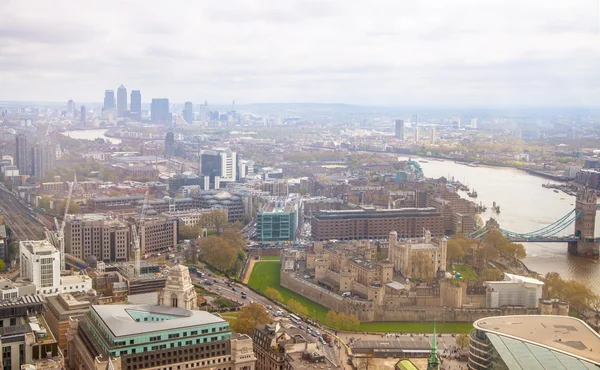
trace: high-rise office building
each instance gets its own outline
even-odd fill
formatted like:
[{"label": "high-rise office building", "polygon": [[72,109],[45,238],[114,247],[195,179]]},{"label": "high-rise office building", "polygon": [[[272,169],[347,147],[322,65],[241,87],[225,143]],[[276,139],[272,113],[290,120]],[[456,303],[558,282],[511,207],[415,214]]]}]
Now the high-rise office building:
[{"label": "high-rise office building", "polygon": [[417,127],[415,127],[413,131],[413,135],[414,141],[416,143],[418,143],[420,139],[419,133],[420,135],[419,128]]},{"label": "high-rise office building", "polygon": [[73,118],[74,117],[75,105],[73,100],[69,100],[67,104],[67,116],[71,118]]},{"label": "high-rise office building", "polygon": [[107,90],[105,91],[104,102],[104,109],[112,109],[116,108],[114,90]]},{"label": "high-rise office building", "polygon": [[98,261],[111,262],[124,262],[128,260],[130,248],[129,247],[131,241],[129,225],[119,220],[110,218],[102,214],[83,214],[69,218],[65,226],[65,251],[77,258],[84,260],[91,255],[95,257]]},{"label": "high-rise office building", "polygon": [[172,132],[167,132],[165,138],[165,149],[164,156],[168,158],[172,157],[174,154],[175,144],[174,133]]},{"label": "high-rise office building", "polygon": [[194,119],[193,104],[194,103],[187,101],[189,102],[185,102],[183,114],[183,117],[186,122],[190,124],[192,123]]},{"label": "high-rise office building", "polygon": [[436,131],[435,127],[432,127],[430,130],[430,141],[433,145],[436,141]]},{"label": "high-rise office building", "polygon": [[37,145],[31,148],[31,156],[32,166],[31,175],[39,179],[43,179],[46,172],[53,169],[55,165],[56,153],[54,148],[47,144],[43,144],[41,145]]},{"label": "high-rise office building", "polygon": [[18,168],[21,175],[29,175],[31,172],[31,167],[30,152],[27,141],[27,136],[24,134],[18,134],[16,137],[16,144],[15,163]]},{"label": "high-rise office building", "polygon": [[477,118],[473,117],[475,118],[471,118],[471,128],[473,129],[477,129]]},{"label": "high-rise office building", "polygon": [[86,110],[85,106],[82,105],[80,109],[80,118],[83,125],[83,128],[86,128]]},{"label": "high-rise office building", "polygon": [[118,117],[124,117],[126,116],[127,108],[127,91],[124,85],[120,85],[117,91],[117,109]]},{"label": "high-rise office building", "polygon": [[401,120],[399,119],[395,121],[395,137],[398,139],[402,141],[404,140],[404,120]]},{"label": "high-rise office building", "polygon": [[169,110],[169,100],[165,98],[152,99],[151,110],[151,120],[155,123],[170,124],[171,122]]},{"label": "high-rise office building", "polygon": [[131,98],[130,115],[131,119],[138,121],[141,121],[141,115],[142,107],[141,98],[141,94],[140,90],[132,90],[131,93]]}]

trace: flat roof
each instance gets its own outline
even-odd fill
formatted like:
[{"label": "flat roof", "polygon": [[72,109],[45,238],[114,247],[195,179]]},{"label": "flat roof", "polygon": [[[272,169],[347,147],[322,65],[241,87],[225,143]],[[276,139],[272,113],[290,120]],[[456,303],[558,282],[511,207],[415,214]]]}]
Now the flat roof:
[{"label": "flat roof", "polygon": [[[164,331],[178,329],[188,327],[195,327],[212,324],[226,323],[226,320],[205,311],[190,310],[174,307],[169,307],[150,305],[92,305],[92,309],[105,324],[115,337],[137,335],[152,332]],[[131,316],[130,311],[144,314],[166,316],[172,317],[163,321],[142,322],[138,322]]]},{"label": "flat roof", "polygon": [[541,315],[522,315],[518,316],[501,316],[484,318],[473,322],[476,329],[532,344],[590,361],[600,365],[600,335],[581,320],[567,316]]},{"label": "flat roof", "polygon": [[412,208],[390,209],[363,209],[341,210],[325,210],[314,212],[313,217],[320,219],[338,219],[361,218],[373,218],[396,217],[423,217],[442,216],[435,208],[430,207],[428,208]]}]

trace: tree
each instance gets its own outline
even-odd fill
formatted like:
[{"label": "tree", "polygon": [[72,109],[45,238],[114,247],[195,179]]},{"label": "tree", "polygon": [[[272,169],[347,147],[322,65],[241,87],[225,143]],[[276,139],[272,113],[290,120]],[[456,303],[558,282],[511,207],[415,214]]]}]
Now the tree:
[{"label": "tree", "polygon": [[0,260],[0,272],[5,270],[6,266],[4,261],[1,258]]},{"label": "tree", "polygon": [[327,315],[326,320],[327,325],[336,329],[350,331],[357,331],[360,326],[360,322],[354,314],[348,315],[342,312],[338,313],[332,310],[330,310]]},{"label": "tree", "polygon": [[237,256],[237,250],[227,243],[226,239],[213,235],[201,239],[199,243],[200,249],[200,255],[202,259],[212,266],[221,271],[226,272],[230,270],[234,267]]},{"label": "tree", "polygon": [[336,323],[337,325],[336,319],[337,321],[337,316],[338,316],[336,312],[332,310],[329,310],[326,317],[326,325],[330,327],[337,328]]},{"label": "tree", "polygon": [[587,286],[579,282],[571,280],[564,280],[558,273],[552,272],[547,274],[542,280],[545,282],[543,289],[545,290],[547,298],[556,298],[568,301],[571,307],[579,311],[588,308],[593,302],[595,295]]},{"label": "tree", "polygon": [[273,301],[280,302],[284,302],[284,301],[283,297],[279,291],[271,287],[269,287],[265,290],[264,294],[265,296]]},{"label": "tree", "polygon": [[483,269],[483,277],[485,281],[497,281],[502,280],[503,276],[503,274],[499,269],[493,268]]},{"label": "tree", "polygon": [[292,311],[299,315],[304,317],[308,316],[308,312],[307,308],[295,300],[294,299],[290,299],[287,303],[288,308]]},{"label": "tree", "polygon": [[456,344],[462,349],[466,348],[469,346],[470,342],[469,336],[465,333],[460,333],[456,338]]},{"label": "tree", "polygon": [[[69,214],[75,214],[80,213],[80,206],[74,201],[72,199],[69,205]],[[57,213],[62,215],[64,212],[66,204],[66,199],[65,199],[56,204],[55,208]]]},{"label": "tree", "polygon": [[189,240],[194,240],[198,238],[199,234],[199,230],[197,227],[186,225],[182,223],[181,223],[179,227],[179,237],[180,239]]},{"label": "tree", "polygon": [[239,313],[237,319],[233,323],[231,327],[235,331],[242,334],[246,334],[252,336],[255,327],[260,324],[265,324],[271,322],[271,319],[268,314],[265,308],[261,305],[257,303],[251,303],[251,304],[244,306]]}]

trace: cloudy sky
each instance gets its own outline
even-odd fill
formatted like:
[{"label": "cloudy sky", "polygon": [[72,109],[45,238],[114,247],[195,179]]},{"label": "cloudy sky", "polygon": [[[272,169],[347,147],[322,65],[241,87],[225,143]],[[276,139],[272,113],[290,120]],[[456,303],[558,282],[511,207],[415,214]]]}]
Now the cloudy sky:
[{"label": "cloudy sky", "polygon": [[130,89],[140,89],[145,103],[153,97],[167,97],[174,102],[187,101],[216,103],[299,102],[330,102],[373,105],[482,107],[495,106],[600,106],[600,19],[599,0],[290,0],[239,0],[138,1],[116,0],[89,1],[3,0],[0,6],[0,100],[15,100],[101,102],[105,89],[116,89],[121,83]]}]

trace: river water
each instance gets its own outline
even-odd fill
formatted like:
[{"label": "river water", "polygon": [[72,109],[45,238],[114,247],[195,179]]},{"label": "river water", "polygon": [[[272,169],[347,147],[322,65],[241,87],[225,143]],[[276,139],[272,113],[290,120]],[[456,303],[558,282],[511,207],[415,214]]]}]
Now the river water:
[{"label": "river water", "polygon": [[105,134],[109,129],[89,129],[85,130],[78,130],[66,131],[61,134],[65,135],[75,139],[94,140],[97,138],[102,138],[106,140],[110,140],[111,143],[115,144],[119,144],[123,141],[119,138],[114,138],[105,136]]},{"label": "river water", "polygon": [[[452,177],[477,191],[479,198],[471,199],[488,206],[488,211],[481,215],[484,222],[493,216],[503,229],[523,233],[537,230],[559,219],[575,207],[575,197],[561,192],[557,193],[541,186],[549,180],[527,174],[517,169],[494,167],[471,167],[448,161],[444,162],[429,160],[427,163],[420,163],[426,177],[437,178],[443,176],[448,178]],[[564,278],[576,280],[585,283],[593,290],[600,293],[600,264],[596,261],[568,255],[566,243],[524,243],[527,250],[527,256],[524,262],[529,268],[541,274],[549,272],[557,272]],[[492,213],[491,207],[494,201],[500,206],[501,214]],[[557,235],[569,235],[574,233],[572,225]],[[596,237],[600,228],[600,217],[596,217]]]}]

